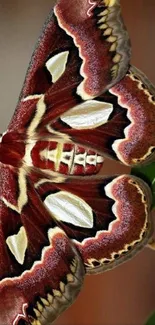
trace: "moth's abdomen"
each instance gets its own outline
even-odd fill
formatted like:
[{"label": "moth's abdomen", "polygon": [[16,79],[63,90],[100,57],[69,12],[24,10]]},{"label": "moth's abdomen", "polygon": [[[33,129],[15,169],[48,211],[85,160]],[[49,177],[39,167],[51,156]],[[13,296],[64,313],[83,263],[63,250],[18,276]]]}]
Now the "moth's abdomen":
[{"label": "moth's abdomen", "polygon": [[90,175],[98,173],[102,166],[103,162],[103,157],[98,154],[94,151],[72,143],[68,143],[52,141],[38,141],[33,148],[31,152],[32,165],[41,169],[44,169],[68,175]]}]

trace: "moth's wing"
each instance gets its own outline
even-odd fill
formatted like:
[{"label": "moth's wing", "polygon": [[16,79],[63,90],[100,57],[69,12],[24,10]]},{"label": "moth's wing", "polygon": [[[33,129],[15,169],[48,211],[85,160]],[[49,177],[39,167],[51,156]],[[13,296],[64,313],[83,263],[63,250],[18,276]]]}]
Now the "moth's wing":
[{"label": "moth's wing", "polygon": [[[128,68],[130,52],[129,38],[123,23],[120,11],[120,4],[119,0],[111,2],[106,0],[102,1],[98,0],[92,2],[87,0],[73,1],[59,0],[48,18],[38,42],[29,67],[16,111],[9,127],[9,131],[18,131],[26,129],[36,112],[36,106],[39,96],[46,95],[46,108],[51,114],[51,118],[55,118],[79,102],[88,99],[96,97],[121,79],[125,74]],[[37,127],[45,113],[43,108],[37,117]]]},{"label": "moth's wing", "polygon": [[[23,125],[26,130],[28,137],[37,136],[39,146],[39,139],[43,140],[43,137],[47,138],[49,144],[55,136],[63,138],[65,143],[73,142],[94,150],[101,155],[106,155],[119,160],[124,164],[132,166],[141,163],[147,163],[154,159],[155,139],[154,133],[155,123],[155,112],[154,108],[155,102],[155,88],[143,73],[134,67],[131,66],[125,77],[107,92],[99,97],[85,101],[79,100],[74,96],[72,98],[74,102],[73,107],[65,112],[67,103],[60,98],[60,105],[57,112],[59,116],[55,117],[55,110],[52,109],[51,104],[56,102],[55,97],[43,95],[38,98],[28,98],[21,102],[23,107],[16,113],[23,114],[23,120],[17,115],[17,121]],[[30,120],[27,125],[27,113],[30,109]],[[32,113],[35,108],[35,114]],[[21,139],[21,134],[18,135]]]},{"label": "moth's wing", "polygon": [[68,236],[74,243],[80,252],[85,266],[88,273],[97,273],[114,267],[131,257],[147,243],[151,235],[152,227],[152,219],[150,213],[151,197],[149,188],[144,182],[137,178],[129,175],[116,176],[104,178],[99,177],[69,178],[64,182],[55,183],[46,177],[33,174],[32,178],[35,187],[45,205],[57,221]]},{"label": "moth's wing", "polygon": [[84,268],[80,257],[75,247],[68,238],[64,231],[59,227],[43,204],[32,184],[28,179],[26,173],[23,169],[16,170],[6,166],[0,167],[0,214],[1,218],[0,227],[0,266],[0,325],[34,324],[50,325],[55,318],[73,302],[80,290],[83,281],[84,273]]},{"label": "moth's wing", "polygon": [[68,134],[73,141],[80,143],[97,150],[102,154],[106,154],[121,161],[123,163],[127,165],[135,165],[140,163],[147,162],[154,158],[155,142],[155,135],[154,131],[155,127],[155,88],[143,73],[134,67],[131,66],[125,77],[107,92],[99,97],[79,104],[61,115],[58,120],[52,121],[45,117],[45,124],[44,133],[48,128],[48,132],[58,131],[64,134]]}]

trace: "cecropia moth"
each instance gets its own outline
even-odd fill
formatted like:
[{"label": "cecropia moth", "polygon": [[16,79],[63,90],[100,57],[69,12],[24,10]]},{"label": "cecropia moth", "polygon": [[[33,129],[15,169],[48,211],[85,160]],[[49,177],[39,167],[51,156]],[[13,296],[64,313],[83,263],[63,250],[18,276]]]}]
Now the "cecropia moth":
[{"label": "cecropia moth", "polygon": [[104,154],[130,166],[151,160],[155,146],[154,130],[155,126],[155,89],[141,72],[129,65],[130,55],[130,42],[121,16],[119,0],[58,0],[45,25],[34,52],[16,110],[7,130],[2,136],[0,142],[0,294],[0,325],[50,325],[54,319],[74,301],[80,290],[86,273],[95,273],[110,269],[130,258],[149,242],[152,235],[151,198],[149,187],[140,179],[130,175],[95,176],[104,165]]}]

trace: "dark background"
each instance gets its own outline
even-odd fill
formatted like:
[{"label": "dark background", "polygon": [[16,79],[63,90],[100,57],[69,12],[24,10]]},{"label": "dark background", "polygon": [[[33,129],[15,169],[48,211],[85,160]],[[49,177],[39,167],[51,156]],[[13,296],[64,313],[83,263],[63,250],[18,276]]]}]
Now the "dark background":
[{"label": "dark background", "polygon": [[[143,251],[130,261],[115,269],[101,275],[86,277],[84,288],[75,304],[58,319],[55,323],[57,325],[143,325],[147,317],[155,307],[155,252],[148,250],[146,247]],[[29,61],[33,49],[43,23],[54,1],[50,0],[0,0],[0,132],[5,131],[15,107]],[[132,63],[145,72],[151,81],[155,83],[155,71],[154,67],[155,47],[155,0],[121,0],[124,18],[132,41]],[[122,172],[127,169],[117,164],[117,171]],[[105,172],[112,172],[114,163],[108,164],[110,168]]]}]

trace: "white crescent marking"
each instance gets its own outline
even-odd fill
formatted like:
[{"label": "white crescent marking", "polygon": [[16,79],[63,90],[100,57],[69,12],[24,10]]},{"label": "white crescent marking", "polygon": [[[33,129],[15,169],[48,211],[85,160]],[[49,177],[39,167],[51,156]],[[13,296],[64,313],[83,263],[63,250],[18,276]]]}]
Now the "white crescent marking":
[{"label": "white crescent marking", "polygon": [[26,250],[28,246],[28,241],[26,231],[24,227],[22,226],[17,234],[9,236],[6,240],[6,242],[11,252],[14,256],[18,262],[18,263],[22,265],[24,264],[25,254]]},{"label": "white crescent marking", "polygon": [[59,193],[53,194],[48,195],[44,201],[44,203],[47,207],[53,216],[58,220],[73,224],[73,225],[85,228],[92,228],[93,226],[93,213],[92,209],[84,200],[79,197],[68,192],[62,191],[60,191]]},{"label": "white crescent marking", "polygon": [[95,100],[89,100],[87,101],[82,103],[72,108],[66,112],[62,115],[60,116],[61,120],[71,127],[75,129],[81,130],[82,129],[94,129],[108,122],[109,117],[113,110],[113,105],[110,103],[103,102]]},{"label": "white crescent marking", "polygon": [[69,53],[69,51],[64,51],[66,52],[62,52],[52,57],[46,62],[46,66],[52,77],[52,82],[55,83],[62,75],[65,71],[68,59]]}]

